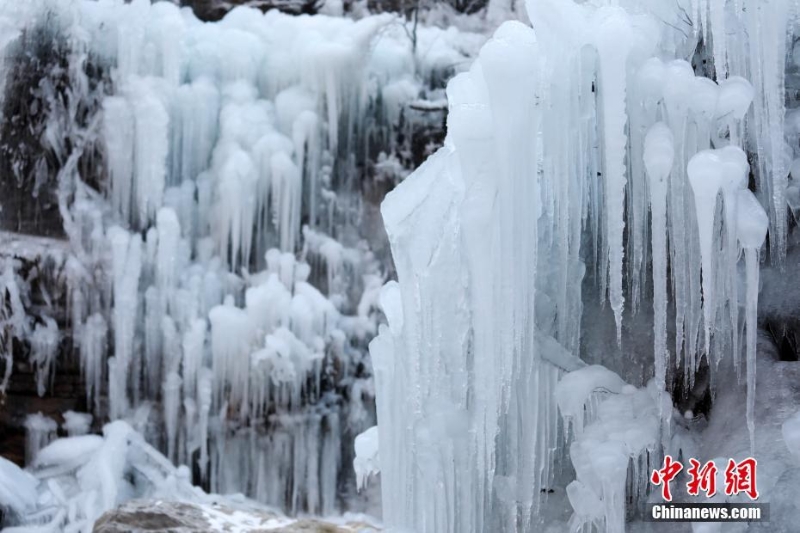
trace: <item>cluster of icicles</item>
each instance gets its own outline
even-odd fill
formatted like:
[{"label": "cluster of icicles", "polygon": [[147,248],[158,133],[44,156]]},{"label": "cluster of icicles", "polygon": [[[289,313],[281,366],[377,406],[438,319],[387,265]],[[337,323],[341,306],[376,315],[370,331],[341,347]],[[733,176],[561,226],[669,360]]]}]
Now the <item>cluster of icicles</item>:
[{"label": "cluster of icicles", "polygon": [[[2,2],[3,28],[10,31],[0,50],[33,25],[46,20],[50,31],[61,32],[70,44],[68,111],[94,98],[101,106],[85,124],[53,113],[43,142],[66,161],[59,175],[59,205],[70,247],[58,260],[67,279],[69,320],[86,385],[87,401],[97,421],[125,419],[177,464],[194,465],[213,492],[241,492],[291,512],[333,513],[340,505],[342,480],[353,479],[342,453],[353,453],[350,438],[372,423],[369,375],[360,370],[366,342],[376,328],[375,302],[384,275],[355,228],[361,205],[355,157],[367,157],[376,146],[388,149],[404,104],[420,96],[426,75],[463,60],[458,33],[420,27],[416,50],[400,24],[390,15],[362,18],[292,16],[237,7],[218,23],[206,23],[170,2],[107,0],[64,3],[41,0],[21,4]],[[15,338],[30,342],[41,395],[52,381],[63,336],[53,318],[34,324],[25,309],[26,287],[13,261],[5,263],[0,279],[12,305],[0,307],[0,318]],[[101,195],[86,184],[76,164],[82,147],[97,145],[108,178]],[[56,423],[34,414],[28,425],[30,458],[55,435]],[[89,80],[88,62],[107,75],[101,80]],[[0,388],[5,391],[12,366],[10,353],[5,353],[7,373]]]},{"label": "cluster of icicles", "polygon": [[[680,8],[646,3],[659,17],[644,15],[636,1],[613,7],[545,0],[530,0],[526,7],[534,28],[516,23],[503,24],[482,50],[469,72],[452,79],[447,90],[450,109],[446,145],[388,196],[381,206],[399,278],[384,289],[381,302],[390,324],[371,345],[376,381],[385,523],[418,531],[535,531],[542,526],[540,493],[553,482],[552,464],[566,452],[554,395],[578,397],[571,412],[558,403],[564,416],[581,417],[604,382],[623,397],[603,402],[588,420],[592,442],[580,444],[603,456],[623,480],[630,460],[643,472],[668,444],[673,409],[666,391],[678,375],[690,386],[704,356],[713,372],[725,356],[738,366],[742,329],[740,305],[745,307],[748,401],[747,413],[752,445],[759,257],[769,228],[771,253],[779,261],[785,248],[786,143],[783,135],[783,67],[775,71],[771,47],[785,38],[791,14],[785,2],[773,11],[758,8],[757,1],[728,19],[727,34],[707,22],[708,4],[692,3],[707,38],[713,30],[719,83],[695,73],[688,61],[660,59],[695,50],[701,34]],[[551,354],[579,350],[584,261],[596,271],[600,294],[610,302],[621,343],[626,289],[632,300],[628,311],[638,312],[647,287],[653,287],[655,381],[639,392],[619,379],[558,362]],[[589,494],[598,504],[576,508],[576,524],[603,525],[609,531],[625,531],[626,489],[637,499],[646,493],[641,482],[605,484],[613,475],[593,470],[587,454],[574,446],[570,455],[584,484],[572,486],[576,501]],[[578,371],[588,386],[555,385],[565,371]],[[758,166],[752,169],[759,198],[747,188],[751,169],[745,150],[757,153]],[[674,304],[674,352],[668,346],[669,300]],[[618,427],[636,428],[628,440],[610,442]],[[742,250],[745,257],[745,284],[738,274]],[[719,22],[718,2],[713,2],[713,20]],[[717,42],[728,39],[727,53]]]}]

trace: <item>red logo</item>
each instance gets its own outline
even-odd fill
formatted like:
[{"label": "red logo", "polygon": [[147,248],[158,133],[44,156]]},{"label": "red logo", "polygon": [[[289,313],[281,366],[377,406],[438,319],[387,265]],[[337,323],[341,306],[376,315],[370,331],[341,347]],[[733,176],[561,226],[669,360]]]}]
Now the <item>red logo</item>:
[{"label": "red logo", "polygon": [[666,455],[664,459],[664,467],[659,470],[654,470],[651,476],[651,482],[655,485],[662,485],[662,496],[665,501],[672,501],[672,497],[669,484],[678,474],[683,468],[683,466],[680,462],[674,461],[670,455]]},{"label": "red logo", "polygon": [[744,491],[753,501],[759,497],[756,485],[756,475],[757,461],[753,458],[747,458],[737,464],[733,459],[729,459],[725,472],[725,495],[734,495]]},{"label": "red logo", "polygon": [[716,480],[717,468],[714,461],[710,461],[701,467],[701,463],[693,458],[690,461],[691,466],[687,471],[691,479],[687,484],[687,492],[691,495],[697,496],[701,490],[706,493],[707,498],[716,495]]},{"label": "red logo", "polygon": [[[756,500],[758,496],[756,477],[757,461],[753,458],[747,458],[740,462],[730,459],[725,470],[725,481],[724,494],[730,496],[745,492],[751,500]],[[702,490],[708,498],[713,496],[717,493],[716,480],[718,469],[713,460],[703,464],[692,457],[689,461],[690,466],[686,471],[690,479],[686,484],[688,494],[698,496]],[[671,456],[666,455],[664,459],[664,467],[652,472],[651,481],[656,486],[661,485],[663,499],[668,502],[673,501],[669,483],[674,480],[684,468],[681,462],[673,460]]]}]

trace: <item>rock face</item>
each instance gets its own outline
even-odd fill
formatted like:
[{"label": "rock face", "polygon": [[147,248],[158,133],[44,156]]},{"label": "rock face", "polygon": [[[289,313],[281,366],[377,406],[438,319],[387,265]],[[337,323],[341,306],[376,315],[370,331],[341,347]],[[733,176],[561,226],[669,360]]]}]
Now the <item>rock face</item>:
[{"label": "rock face", "polygon": [[[9,347],[9,338],[4,335],[5,331],[0,324],[0,373],[0,455],[24,467],[25,453],[25,420],[27,415],[39,412],[62,425],[64,411],[86,411],[85,387],[81,381],[79,363],[72,349],[71,333],[66,326],[66,288],[63,282],[63,268],[68,250],[66,242],[62,240],[7,232],[0,229],[0,270],[7,275],[6,266],[14,265],[13,269],[25,282],[25,310],[36,324],[49,317],[55,320],[64,333],[59,342],[59,356],[52,375],[44,378],[49,384],[45,395],[39,394],[37,382],[37,369],[30,359],[31,345],[14,340]],[[0,283],[0,317],[6,309],[1,304],[7,301],[9,294],[5,283]],[[1,386],[9,363],[12,367],[6,387]],[[11,358],[7,359],[4,350],[11,352]]]},{"label": "rock face", "polygon": [[265,11],[276,9],[291,14],[316,14],[323,2],[322,0],[200,0],[181,0],[180,5],[184,7],[190,7],[199,19],[206,21],[217,21],[223,18],[226,13],[235,7],[242,5],[254,7]]},{"label": "rock face", "polygon": [[126,503],[117,509],[104,514],[94,525],[94,533],[141,533],[154,531],[176,533],[187,533],[217,531],[294,533],[340,533],[361,532],[366,533],[380,531],[370,524],[355,522],[336,524],[311,519],[293,520],[276,513],[256,509],[248,510],[236,509],[223,505],[198,506],[191,503],[154,500],[147,501],[135,500]]}]

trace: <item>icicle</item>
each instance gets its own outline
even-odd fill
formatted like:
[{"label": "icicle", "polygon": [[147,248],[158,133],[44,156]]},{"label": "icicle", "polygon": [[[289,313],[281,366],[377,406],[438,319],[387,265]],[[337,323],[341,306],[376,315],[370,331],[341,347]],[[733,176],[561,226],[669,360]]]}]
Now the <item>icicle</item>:
[{"label": "icicle", "polygon": [[273,210],[280,237],[280,248],[285,251],[294,251],[298,239],[302,185],[301,177],[296,166],[285,153],[277,153],[271,157],[271,169]]},{"label": "icicle", "polygon": [[31,345],[31,352],[30,359],[36,371],[37,392],[40,397],[44,396],[48,383],[53,379],[55,358],[58,352],[60,341],[60,333],[56,321],[49,317],[43,317],[44,323],[36,325],[30,339]]},{"label": "icicle", "polygon": [[181,228],[175,211],[169,208],[161,208],[158,212],[157,217],[158,245],[155,265],[156,275],[156,280],[161,298],[165,297],[167,292],[175,286],[179,263],[178,258],[178,250]]},{"label": "icicle", "polygon": [[107,338],[108,330],[106,322],[101,314],[97,313],[89,317],[82,328],[82,337],[80,347],[81,369],[86,386],[86,397],[88,405],[93,405],[96,412],[99,411],[101,389],[105,372],[106,364],[104,360],[107,354]]},{"label": "icicle", "polygon": [[602,8],[599,12],[594,43],[597,48],[600,66],[598,80],[602,118],[604,161],[606,233],[610,283],[609,288],[609,299],[615,317],[618,343],[621,343],[622,317],[624,302],[622,282],[624,249],[623,245],[626,172],[625,160],[627,139],[626,134],[626,95],[627,57],[632,44],[632,32],[628,15],[619,8]]},{"label": "icicle", "polygon": [[747,408],[746,412],[747,424],[750,435],[751,454],[755,454],[755,422],[754,418],[756,375],[757,325],[757,314],[759,283],[759,253],[766,237],[769,221],[767,214],[752,192],[746,189],[738,192],[737,215],[737,235],[740,243],[745,252],[746,272],[746,300],[745,305],[746,337],[747,385]]},{"label": "icicle", "polygon": [[[681,354],[686,344],[686,353],[694,351],[693,342],[683,342],[694,340],[685,329],[685,323],[692,320],[687,315],[691,310],[690,306],[689,251],[692,240],[690,232],[691,223],[687,218],[685,210],[686,184],[686,164],[691,154],[687,154],[686,144],[689,101],[691,97],[690,88],[695,76],[690,64],[682,60],[675,60],[667,64],[663,87],[664,103],[667,115],[667,121],[673,134],[676,151],[673,169],[670,176],[668,206],[668,223],[671,269],[675,302],[675,354]],[[680,357],[676,357],[676,364],[680,362]]]},{"label": "icicle", "polygon": [[103,137],[105,141],[109,171],[110,183],[109,187],[112,207],[122,216],[123,220],[131,220],[132,214],[134,163],[134,148],[135,128],[133,111],[127,100],[123,97],[107,97],[103,105]]},{"label": "icicle", "polygon": [[183,85],[179,87],[173,101],[175,119],[172,124],[171,175],[173,182],[185,182],[189,180],[195,180],[202,171],[208,168],[217,134],[220,103],[220,96],[217,88],[208,78],[202,78],[189,85]]},{"label": "icicle", "polygon": [[208,461],[209,414],[212,403],[212,377],[210,369],[204,368],[200,375],[198,382],[199,423],[196,437],[200,439],[200,454],[199,461],[201,476],[202,479],[207,479]]},{"label": "icicle", "polygon": [[788,26],[792,15],[791,2],[785,0],[770,2],[767,8],[760,0],[745,0],[743,12],[746,22],[749,50],[748,54],[750,79],[757,83],[755,90],[753,136],[757,149],[759,169],[757,173],[758,189],[767,206],[770,222],[770,255],[775,262],[782,263],[786,252],[787,219],[785,193],[789,168],[784,156],[785,79],[787,45],[789,38]]},{"label": "icicle", "polygon": [[216,205],[217,213],[216,239],[219,253],[229,260],[232,270],[236,271],[240,266],[248,267],[250,259],[250,251],[256,208],[255,198],[257,181],[256,169],[250,156],[237,146],[232,146],[219,171],[218,192],[219,200]]},{"label": "icicle", "polygon": [[205,357],[204,353],[207,327],[205,319],[196,319],[191,324],[190,329],[183,334],[182,347],[183,355],[182,370],[184,397],[193,399],[198,386],[198,382]]},{"label": "icicle", "polygon": [[704,29],[707,47],[707,40],[710,34],[713,45],[713,52],[714,66],[716,73],[716,77],[718,82],[727,78],[727,54],[726,45],[727,41],[726,20],[726,0],[707,0],[709,12],[709,23],[710,28],[704,26]]},{"label": "icicle", "polygon": [[727,125],[731,145],[738,146],[743,142],[742,135],[742,127],[745,116],[754,98],[754,90],[750,82],[740,76],[733,76],[719,83],[719,95],[715,112],[716,118]]},{"label": "icicle", "polygon": [[130,95],[132,112],[135,119],[135,142],[133,151],[134,177],[133,195],[135,199],[136,211],[133,218],[139,227],[146,227],[149,222],[154,219],[157,211],[161,204],[166,182],[166,163],[169,146],[168,140],[169,116],[160,95],[151,80],[143,79],[134,79],[126,90]]},{"label": "icicle", "polygon": [[176,461],[177,443],[180,411],[181,377],[176,373],[173,372],[168,374],[163,385],[163,397],[164,423],[167,439],[167,456],[174,464]]},{"label": "icicle", "polygon": [[729,267],[724,286],[729,309],[729,327],[728,332],[731,338],[734,365],[738,371],[739,356],[739,299],[737,265],[739,254],[736,234],[737,230],[738,193],[747,187],[747,182],[750,169],[746,154],[734,144],[723,148],[718,151],[723,163],[723,194],[726,237],[724,263]]},{"label": "icicle", "polygon": [[658,387],[666,387],[666,368],[669,357],[667,345],[667,245],[667,212],[668,178],[673,166],[674,155],[673,136],[667,125],[660,121],[650,128],[644,142],[644,161],[649,181],[650,203],[652,226],[651,234],[652,246],[654,332],[655,378]]},{"label": "icicle", "polygon": [[56,432],[58,427],[55,421],[39,412],[38,413],[27,415],[25,422],[26,433],[25,452],[25,457],[26,465],[32,464],[36,457],[39,451],[52,441],[56,436]]},{"label": "icicle", "polygon": [[711,130],[718,105],[719,88],[716,83],[707,78],[698,76],[693,79],[691,90],[692,97],[690,106],[697,130],[697,145],[699,149],[706,149],[710,147],[711,134]]},{"label": "icicle", "polygon": [[137,234],[131,235],[119,227],[113,227],[107,232],[112,251],[113,291],[114,298],[113,321],[115,356],[109,363],[109,392],[110,400],[109,415],[112,420],[123,417],[127,409],[127,390],[129,371],[129,366],[133,360],[134,336],[138,305],[138,287],[142,264],[142,246],[141,237]]},{"label": "icicle", "polygon": [[702,283],[703,305],[705,336],[705,345],[710,354],[711,346],[710,337],[714,322],[714,314],[716,309],[715,294],[715,286],[716,282],[712,265],[713,242],[715,209],[718,195],[724,181],[722,161],[716,151],[704,150],[692,157],[687,168],[687,172],[694,195],[698,228],[700,239],[700,247],[702,263]]}]

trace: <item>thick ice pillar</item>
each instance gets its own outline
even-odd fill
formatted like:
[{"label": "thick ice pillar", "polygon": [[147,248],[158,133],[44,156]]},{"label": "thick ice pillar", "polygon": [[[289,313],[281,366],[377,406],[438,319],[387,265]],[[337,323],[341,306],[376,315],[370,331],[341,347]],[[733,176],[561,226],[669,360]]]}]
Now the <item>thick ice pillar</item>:
[{"label": "thick ice pillar", "polygon": [[[470,71],[457,77],[447,86],[450,109],[446,145],[387,197],[382,208],[400,282],[385,286],[381,300],[389,325],[371,345],[376,380],[384,517],[386,525],[424,532],[510,531],[530,524],[541,487],[548,481],[556,434],[556,414],[552,391],[560,371],[556,365],[542,362],[537,351],[535,291],[540,193],[537,179],[539,106],[538,83],[539,56],[533,30],[519,23],[507,23],[499,29]],[[555,341],[537,346],[558,346]]]}]

